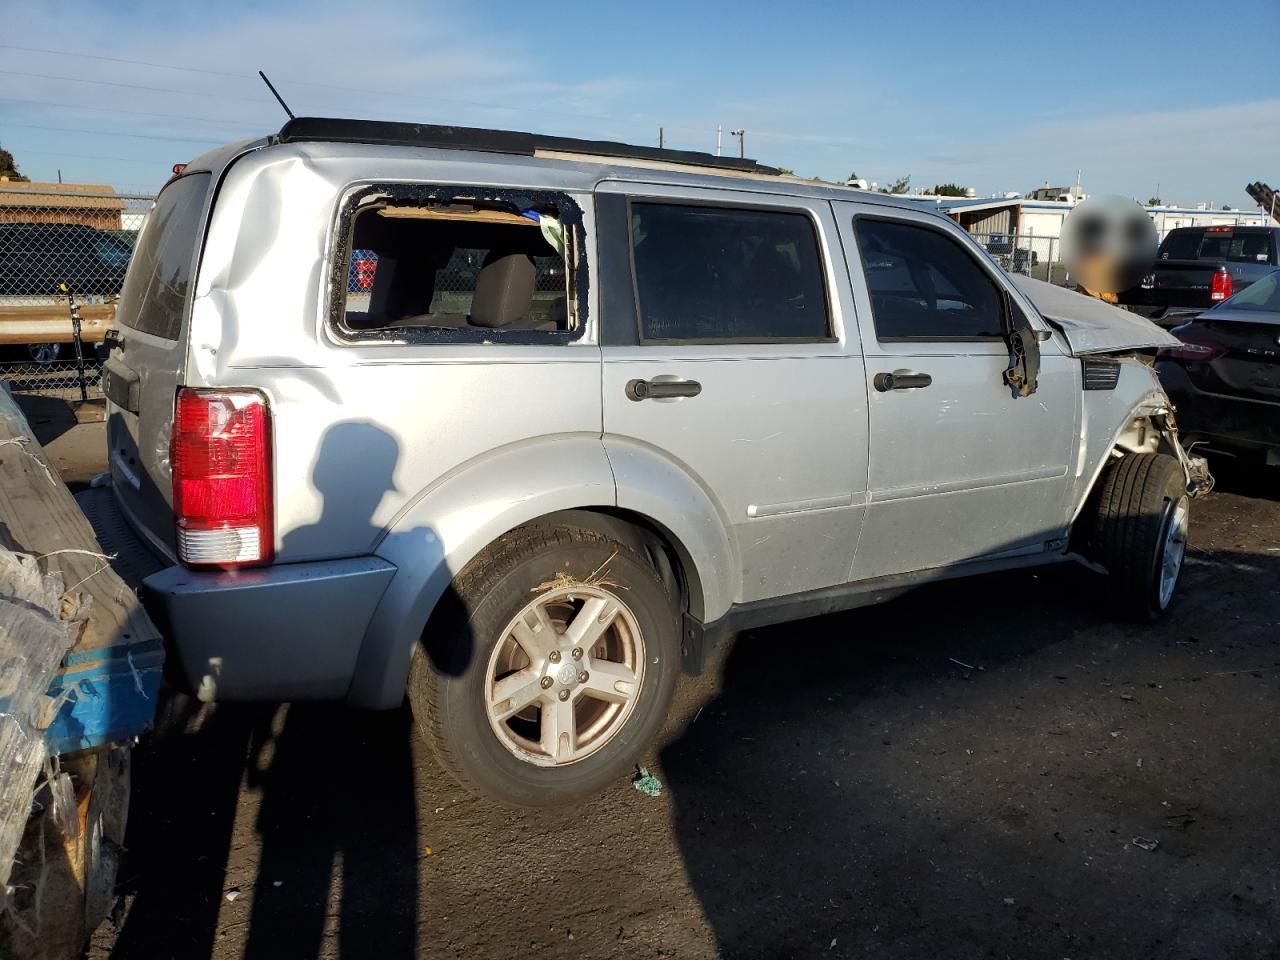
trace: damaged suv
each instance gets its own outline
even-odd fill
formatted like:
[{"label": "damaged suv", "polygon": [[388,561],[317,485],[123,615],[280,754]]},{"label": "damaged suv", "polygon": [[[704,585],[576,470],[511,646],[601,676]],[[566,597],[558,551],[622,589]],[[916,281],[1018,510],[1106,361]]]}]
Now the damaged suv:
[{"label": "damaged suv", "polygon": [[515,804],[547,804],[595,790],[631,767],[663,725],[679,672],[698,673],[713,642],[729,631],[873,603],[939,579],[1072,559],[1093,567],[1122,617],[1158,618],[1173,600],[1185,551],[1189,499],[1210,483],[1202,462],[1186,455],[1146,353],[1175,341],[1147,321],[1037,281],[1007,276],[955,222],[899,198],[792,179],[748,160],[495,131],[299,118],[271,137],[215,150],[189,164],[163,188],[129,269],[106,373],[111,483],[81,502],[171,638],[184,677],[203,700],[331,698],[374,709],[410,704],[425,737],[463,784]]}]

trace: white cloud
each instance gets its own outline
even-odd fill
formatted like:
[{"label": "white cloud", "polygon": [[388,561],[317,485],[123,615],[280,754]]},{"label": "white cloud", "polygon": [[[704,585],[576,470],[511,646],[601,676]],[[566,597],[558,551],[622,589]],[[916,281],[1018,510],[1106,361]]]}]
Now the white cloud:
[{"label": "white cloud", "polygon": [[985,140],[974,137],[956,146],[937,144],[938,151],[929,157],[930,165],[983,181],[986,188],[1026,190],[1048,178],[1056,182],[1073,182],[1077,168],[1083,170],[1083,180],[1088,191],[1139,195],[1142,200],[1153,192],[1158,181],[1164,199],[1188,203],[1211,201],[1249,207],[1252,203],[1242,189],[1248,183],[1275,173],[1267,167],[1280,155],[1280,98],[1203,108],[1094,116],[1010,125],[1009,129]]},{"label": "white cloud", "polygon": [[[1280,155],[1280,99],[1173,111],[1097,113],[1102,88],[1045,99],[1050,119],[973,99],[960,87],[940,89],[925,102],[908,99],[891,76],[851,61],[774,73],[746,63],[685,89],[673,78],[689,74],[688,64],[667,64],[660,50],[636,51],[605,73],[584,70],[554,44],[533,44],[503,22],[451,6],[394,0],[298,0],[249,8],[236,2],[122,8],[114,3],[68,0],[26,6],[5,14],[6,43],[52,47],[54,35],[80,51],[236,74],[216,76],[80,58],[0,50],[0,68],[191,91],[199,96],[5,76],[3,96],[78,105],[74,111],[0,102],[0,115],[18,123],[224,141],[268,131],[280,125],[281,113],[255,74],[262,66],[296,112],[520,128],[570,135],[650,142],[662,124],[673,147],[713,149],[716,123],[724,123],[726,152],[737,147],[726,131],[744,126],[749,156],[834,179],[856,172],[883,182],[908,173],[917,186],[952,180],[988,190],[1027,190],[1046,179],[1069,182],[1082,167],[1087,190],[1148,195],[1159,181],[1165,198],[1248,204],[1242,185],[1275,173],[1260,166]],[[0,127],[6,144],[46,176],[56,165],[78,167],[120,183],[149,183],[193,148],[176,141],[113,139]],[[54,158],[54,153],[157,158],[156,167]],[[106,112],[108,108],[203,118],[187,120]]]}]

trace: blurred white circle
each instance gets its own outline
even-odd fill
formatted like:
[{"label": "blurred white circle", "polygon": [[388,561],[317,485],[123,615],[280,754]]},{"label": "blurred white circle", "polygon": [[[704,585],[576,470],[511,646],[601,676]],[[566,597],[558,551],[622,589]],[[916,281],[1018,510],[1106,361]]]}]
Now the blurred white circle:
[{"label": "blurred white circle", "polygon": [[1135,287],[1152,268],[1156,255],[1158,239],[1154,224],[1144,208],[1132,199],[1116,195],[1098,195],[1081,202],[1066,217],[1062,234],[1063,258],[1071,274],[1080,285],[1095,293],[1115,293]]}]

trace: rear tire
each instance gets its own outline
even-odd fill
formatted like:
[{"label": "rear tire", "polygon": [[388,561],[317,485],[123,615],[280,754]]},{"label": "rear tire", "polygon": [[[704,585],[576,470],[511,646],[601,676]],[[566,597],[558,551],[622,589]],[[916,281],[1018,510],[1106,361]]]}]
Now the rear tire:
[{"label": "rear tire", "polygon": [[1189,498],[1181,464],[1171,456],[1160,454],[1129,454],[1108,466],[1099,482],[1091,539],[1091,558],[1108,570],[1108,590],[1113,610],[1122,619],[1149,623],[1163,616],[1173,602],[1181,575],[1186,546]]},{"label": "rear tire", "polygon": [[466,788],[521,807],[551,806],[588,795],[628,773],[656,737],[670,707],[680,663],[679,612],[654,568],[634,547],[593,530],[562,522],[527,526],[502,538],[464,568],[434,615],[412,661],[407,693],[418,725],[445,768]]}]

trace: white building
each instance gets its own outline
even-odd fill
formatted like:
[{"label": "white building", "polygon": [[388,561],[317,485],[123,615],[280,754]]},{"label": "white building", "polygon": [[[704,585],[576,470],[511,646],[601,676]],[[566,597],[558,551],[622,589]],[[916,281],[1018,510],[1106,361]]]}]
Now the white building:
[{"label": "white building", "polygon": [[[980,236],[996,234],[1055,241],[1061,236],[1063,221],[1083,196],[1076,199],[1063,199],[1055,201],[1002,196],[995,198],[919,198],[923,201],[932,201],[971,233]],[[1177,227],[1230,225],[1245,226],[1265,226],[1268,222],[1268,215],[1260,210],[1215,210],[1201,204],[1196,208],[1160,206],[1146,208],[1162,241],[1168,232]]]}]

